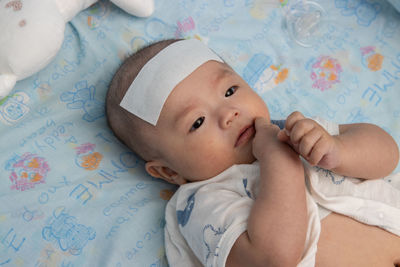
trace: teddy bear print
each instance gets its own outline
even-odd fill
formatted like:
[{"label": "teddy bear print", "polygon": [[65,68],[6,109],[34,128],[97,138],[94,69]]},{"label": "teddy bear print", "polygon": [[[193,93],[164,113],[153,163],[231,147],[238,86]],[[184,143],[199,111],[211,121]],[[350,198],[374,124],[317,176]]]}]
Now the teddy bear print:
[{"label": "teddy bear print", "polygon": [[53,212],[53,216],[49,220],[49,224],[42,229],[42,236],[44,240],[56,243],[63,252],[68,252],[72,255],[80,255],[82,251],[89,241],[95,239],[96,235],[96,231],[92,228],[78,223],[76,218],[70,215],[65,212],[65,208],[58,208]]},{"label": "teddy bear print", "polygon": [[359,25],[367,27],[376,19],[377,15],[381,10],[381,5],[378,3],[371,3],[364,0],[335,0],[335,6],[341,10],[341,14],[345,16],[350,16],[355,15],[357,18],[357,22]]}]

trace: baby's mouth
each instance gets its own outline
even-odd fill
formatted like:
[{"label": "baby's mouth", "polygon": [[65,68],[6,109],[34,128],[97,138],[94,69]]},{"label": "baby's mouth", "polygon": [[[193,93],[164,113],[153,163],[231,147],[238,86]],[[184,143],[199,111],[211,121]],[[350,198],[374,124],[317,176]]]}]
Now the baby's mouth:
[{"label": "baby's mouth", "polygon": [[241,131],[240,131],[235,144],[235,147],[237,147],[247,143],[254,135],[255,133],[255,129],[254,124],[250,124],[241,129]]}]

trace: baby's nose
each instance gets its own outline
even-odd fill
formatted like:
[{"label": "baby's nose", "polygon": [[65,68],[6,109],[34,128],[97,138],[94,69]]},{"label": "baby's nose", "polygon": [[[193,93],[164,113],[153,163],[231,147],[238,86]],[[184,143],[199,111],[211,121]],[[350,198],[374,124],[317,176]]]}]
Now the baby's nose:
[{"label": "baby's nose", "polygon": [[239,110],[238,110],[235,108],[222,108],[221,111],[221,126],[224,128],[229,127],[232,123],[240,114]]}]

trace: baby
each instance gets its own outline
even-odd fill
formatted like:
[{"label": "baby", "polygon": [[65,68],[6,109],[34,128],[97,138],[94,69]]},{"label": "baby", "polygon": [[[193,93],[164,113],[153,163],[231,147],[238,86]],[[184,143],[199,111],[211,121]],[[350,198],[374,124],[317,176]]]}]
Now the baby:
[{"label": "baby", "polygon": [[238,74],[198,40],[167,40],[158,42],[140,50],[125,61],[115,75],[108,91],[106,105],[109,124],[117,137],[146,161],[145,168],[149,174],[180,186],[168,204],[166,210],[165,245],[170,266],[394,266],[400,263],[400,183],[400,175],[390,177],[391,183],[378,179],[389,175],[397,165],[399,156],[398,148],[392,137],[380,128],[371,124],[350,124],[340,125],[317,118],[306,118],[299,112],[290,113],[281,129],[271,122],[266,104]]}]

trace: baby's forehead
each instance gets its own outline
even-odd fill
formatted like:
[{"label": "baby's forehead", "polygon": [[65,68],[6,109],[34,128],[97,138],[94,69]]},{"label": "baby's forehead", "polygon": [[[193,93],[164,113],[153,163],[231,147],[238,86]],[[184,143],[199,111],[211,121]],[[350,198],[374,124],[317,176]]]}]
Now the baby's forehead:
[{"label": "baby's forehead", "polygon": [[237,75],[236,73],[230,66],[223,62],[216,62],[214,61],[216,65],[217,67],[218,65],[217,71],[213,73],[214,75],[214,79],[218,80],[219,79],[226,77],[226,76]]},{"label": "baby's forehead", "polygon": [[180,113],[185,113],[191,109],[189,108],[200,103],[202,98],[204,101],[204,93],[209,100],[214,95],[209,93],[214,91],[221,87],[225,87],[226,84],[230,84],[230,77],[235,77],[239,75],[225,63],[213,61],[208,61],[203,64],[190,75],[175,86],[168,97],[164,105],[164,109],[167,113],[173,110]]},{"label": "baby's forehead", "polygon": [[230,66],[223,62],[219,62],[211,60],[211,61],[206,62],[194,71],[194,75],[195,74],[199,72],[202,72],[201,76],[203,80],[199,81],[201,82],[204,81],[210,83],[215,84],[222,80],[223,79],[232,76],[237,75],[236,73]]},{"label": "baby's forehead", "polygon": [[[171,91],[170,95],[176,95],[184,91],[187,93],[191,93],[195,95],[202,91],[206,88],[215,88],[224,80],[228,80],[229,77],[237,76],[236,72],[225,63],[215,61],[211,60],[206,62],[200,66],[195,70],[188,76],[176,85],[172,91]],[[176,93],[174,92],[179,91]]]}]

